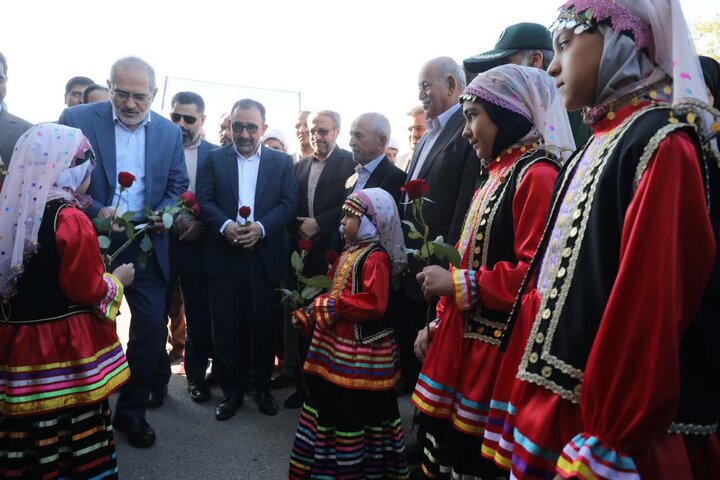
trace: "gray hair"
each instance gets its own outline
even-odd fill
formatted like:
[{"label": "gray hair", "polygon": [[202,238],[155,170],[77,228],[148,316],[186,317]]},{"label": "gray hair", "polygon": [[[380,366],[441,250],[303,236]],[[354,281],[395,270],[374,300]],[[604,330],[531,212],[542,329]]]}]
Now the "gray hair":
[{"label": "gray hair", "polygon": [[520,55],[521,59],[521,65],[528,66],[532,55],[536,52],[542,53],[543,58],[542,65],[542,69],[546,71],[548,68],[554,57],[554,51],[541,49],[530,49],[526,50],[522,50],[516,53]]},{"label": "gray hair", "polygon": [[310,117],[322,115],[330,118],[333,123],[335,128],[339,129],[341,126],[341,118],[340,114],[334,111],[328,110],[321,110],[313,112]]},{"label": "gray hair", "polygon": [[110,73],[110,81],[114,84],[117,70],[126,68],[141,69],[147,73],[149,80],[150,90],[156,90],[156,78],[154,69],[145,61],[138,57],[132,56],[125,57],[118,60],[112,65]]},{"label": "gray hair", "polygon": [[390,138],[391,134],[391,126],[389,120],[383,115],[379,113],[373,112],[368,112],[360,115],[356,120],[356,122],[362,119],[366,119],[366,118],[371,120],[371,127],[374,134],[378,136],[384,136],[387,138],[386,143],[389,143]]},{"label": "gray hair", "polygon": [[455,62],[456,61],[449,57],[439,57],[430,61],[436,65],[438,70],[437,74],[439,79],[445,80],[449,77],[453,77],[457,84],[459,93],[462,93],[466,86],[465,74],[461,66]]},{"label": "gray hair", "polygon": [[413,108],[409,111],[408,111],[406,115],[409,116],[414,116],[421,115],[419,114],[425,115],[425,113],[424,109],[421,104],[416,106],[412,107]]}]

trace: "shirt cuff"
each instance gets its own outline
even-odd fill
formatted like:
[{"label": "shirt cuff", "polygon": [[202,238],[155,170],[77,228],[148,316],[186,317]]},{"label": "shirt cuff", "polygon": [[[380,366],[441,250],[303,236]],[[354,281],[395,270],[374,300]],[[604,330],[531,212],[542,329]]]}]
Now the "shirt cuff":
[{"label": "shirt cuff", "polygon": [[577,435],[565,446],[556,466],[556,473],[564,478],[592,479],[597,478],[614,478],[626,480],[640,480],[640,475],[632,458],[602,443],[600,439],[588,434],[582,433]]},{"label": "shirt cuff", "polygon": [[119,311],[123,296],[124,288],[120,281],[113,275],[109,273],[103,273],[103,280],[107,286],[107,292],[103,298],[95,307],[96,313],[103,319],[107,321],[114,322]]},{"label": "shirt cuff", "polygon": [[261,222],[257,221],[255,223],[259,225],[260,225],[262,233],[261,238],[265,238],[265,229]]},{"label": "shirt cuff", "polygon": [[460,310],[465,311],[473,307],[478,302],[478,291],[476,283],[476,272],[473,270],[459,269],[454,269],[452,272],[454,296],[456,304]]},{"label": "shirt cuff", "polygon": [[220,231],[220,234],[224,234],[224,231],[229,223],[230,223],[234,220],[229,219],[224,222],[219,231]]}]

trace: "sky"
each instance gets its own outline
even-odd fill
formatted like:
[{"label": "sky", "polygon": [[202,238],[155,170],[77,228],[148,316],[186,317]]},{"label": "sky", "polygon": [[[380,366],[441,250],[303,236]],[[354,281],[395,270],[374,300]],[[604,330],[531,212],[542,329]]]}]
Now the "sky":
[{"label": "sky", "polygon": [[[74,75],[83,75],[105,85],[113,61],[127,55],[139,55],[155,68],[160,89],[152,109],[167,116],[169,107],[163,108],[163,88],[168,78],[168,97],[184,85],[193,85],[206,99],[206,134],[210,141],[216,141],[220,116],[243,91],[231,89],[228,84],[264,89],[257,94],[268,96],[268,89],[299,93],[282,93],[282,106],[268,112],[269,127],[282,130],[288,138],[294,138],[293,129],[298,103],[306,110],[329,109],[339,111],[343,119],[339,145],[347,145],[350,122],[361,113],[375,111],[385,114],[391,121],[394,135],[404,151],[407,144],[405,113],[417,103],[417,75],[425,60],[446,55],[458,61],[492,48],[505,26],[525,21],[551,25],[562,0],[506,0],[502,1],[430,0],[324,0],[198,1],[126,0],[122,2],[93,1],[3,0],[0,28],[0,50],[8,60],[8,93],[5,101],[9,111],[32,122],[57,120],[63,108],[64,83]],[[719,0],[680,0],[689,23],[720,13]],[[191,79],[197,82],[183,84],[174,79]]]}]

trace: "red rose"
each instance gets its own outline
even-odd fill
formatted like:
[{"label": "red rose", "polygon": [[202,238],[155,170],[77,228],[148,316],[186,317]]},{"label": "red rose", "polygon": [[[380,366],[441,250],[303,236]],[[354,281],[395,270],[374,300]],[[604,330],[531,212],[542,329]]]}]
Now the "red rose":
[{"label": "red rose", "polygon": [[328,263],[332,264],[338,259],[339,255],[336,251],[332,250],[328,250],[326,253],[325,257]]},{"label": "red rose", "polygon": [[243,206],[239,208],[238,213],[239,211],[239,216],[245,220],[247,220],[249,216],[250,216],[252,211],[250,207],[248,206]]},{"label": "red rose", "polygon": [[305,239],[300,239],[298,242],[298,246],[300,250],[307,251],[305,252],[310,251],[313,247],[313,243],[311,240]]},{"label": "red rose", "polygon": [[187,191],[182,193],[179,197],[183,200],[184,205],[188,208],[192,208],[193,206],[197,204],[196,198],[193,192],[189,191]]},{"label": "red rose", "polygon": [[429,189],[430,187],[424,179],[416,179],[408,182],[401,187],[401,191],[405,192],[410,200],[414,200],[422,198]]},{"label": "red rose", "polygon": [[199,217],[200,215],[200,209],[199,204],[195,203],[196,204],[193,204],[191,208],[193,213],[195,217]]},{"label": "red rose", "polygon": [[126,188],[130,188],[134,182],[135,180],[135,176],[127,171],[123,171],[118,173],[118,182],[122,187]]}]

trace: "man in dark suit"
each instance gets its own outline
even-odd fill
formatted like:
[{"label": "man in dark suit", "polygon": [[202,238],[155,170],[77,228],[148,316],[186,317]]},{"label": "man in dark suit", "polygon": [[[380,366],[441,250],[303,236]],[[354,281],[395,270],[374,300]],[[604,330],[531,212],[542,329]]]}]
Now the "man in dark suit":
[{"label": "man in dark suit", "polygon": [[[205,232],[201,220],[184,211],[176,220],[171,231],[170,242],[170,254],[172,278],[168,292],[168,299],[170,322],[170,343],[179,354],[184,350],[184,364],[187,381],[187,389],[192,400],[199,403],[209,401],[211,397],[209,388],[205,381],[205,374],[209,359],[212,355],[212,338],[209,293],[202,262]],[[205,102],[197,93],[185,91],[176,94],[172,97],[170,118],[182,131],[185,160],[189,178],[189,191],[195,192],[198,175],[203,169],[209,152],[220,147],[201,138],[201,131],[205,121]],[[153,387],[149,406],[161,406],[170,376],[170,364],[172,359],[166,355],[167,360],[164,374]]]},{"label": "man in dark suit", "polygon": [[[146,205],[154,212],[176,202],[178,195],[187,189],[188,179],[183,152],[181,130],[167,119],[149,110],[157,90],[154,69],[138,57],[127,57],[114,62],[108,83],[112,96],[111,101],[77,106],[64,110],[58,123],[81,129],[93,146],[97,161],[87,193],[92,196],[92,204],[86,211],[90,217],[110,218],[118,201],[120,187],[117,181],[118,172],[127,171],[135,175],[135,182],[120,197],[118,214],[130,211],[135,212],[134,222],[146,223],[147,219],[142,212]],[[130,381],[122,388],[112,425],[119,431],[127,434],[131,444],[137,447],[150,447],[155,441],[155,433],[145,419],[145,410],[154,376],[162,369],[166,337],[165,299],[170,273],[168,235],[158,214],[152,216],[151,238],[154,248],[145,268],[137,268],[135,282],[124,292],[132,313],[127,354],[131,375]],[[116,257],[115,264],[137,262],[141,249],[138,240]],[[115,233],[110,252],[125,241],[125,233]]]},{"label": "man in dark suit", "polygon": [[7,60],[1,52],[0,55],[0,163],[0,188],[5,174],[3,170],[9,166],[14,149],[18,139],[24,133],[33,125],[31,123],[9,113],[4,105],[4,101],[7,91]]},{"label": "man in dark suit", "polygon": [[[424,208],[424,218],[430,229],[429,239],[442,235],[446,242],[454,245],[459,238],[462,225],[479,177],[480,163],[467,140],[462,137],[465,122],[458,100],[465,87],[465,77],[461,68],[450,57],[440,57],[428,61],[421,69],[418,82],[419,96],[428,120],[428,130],[417,144],[408,169],[407,180],[423,179],[430,185],[426,195],[432,202],[426,202]],[[400,296],[397,300],[398,312],[398,339],[400,347],[402,377],[398,389],[402,394],[413,390],[421,366],[413,353],[413,346],[418,330],[424,326],[428,307],[415,278],[424,265],[410,255],[408,268],[402,275]],[[402,219],[417,222],[409,205],[403,205],[400,212]],[[420,248],[420,241],[409,239],[406,235],[406,245],[410,248]],[[404,195],[402,201],[407,201]]]},{"label": "man in dark suit", "polygon": [[400,189],[405,182],[406,173],[391,163],[385,152],[391,135],[390,123],[386,117],[378,113],[366,113],[361,115],[353,121],[350,131],[350,142],[353,158],[356,163],[355,172],[346,182],[346,196],[364,188],[382,188],[392,195],[397,203],[400,199],[401,193]]},{"label": "man in dark suit", "polygon": [[[345,185],[347,180],[353,173],[355,165],[350,152],[337,146],[336,142],[340,131],[341,119],[339,113],[329,110],[321,110],[310,115],[308,119],[310,130],[310,141],[315,153],[311,156],[303,159],[295,165],[295,173],[299,186],[299,205],[297,222],[290,231],[290,241],[291,249],[297,249],[299,239],[313,240],[313,248],[306,256],[303,274],[309,277],[328,273],[328,266],[326,255],[329,250],[337,250],[340,244],[339,223],[342,215],[341,208],[345,198]],[[285,408],[299,408],[303,404],[306,394],[301,380],[296,383],[297,390],[284,402]],[[297,375],[302,376],[302,368],[310,340],[297,334],[297,359]]]},{"label": "man in dark suit", "polygon": [[[261,146],[261,139],[267,128],[263,104],[250,99],[237,101],[231,112],[232,144],[210,152],[203,169],[198,176],[197,193],[206,234],[203,262],[209,281],[212,322],[214,366],[225,397],[216,408],[216,420],[230,419],[243,403],[243,394],[251,388],[253,400],[263,414],[274,415],[278,413],[277,404],[268,390],[274,362],[273,330],[279,304],[278,285],[285,271],[286,253],[284,235],[288,225],[295,217],[298,203],[298,187],[293,171],[293,160],[289,155]],[[250,207],[251,212],[246,221],[239,216],[239,207]]]}]

